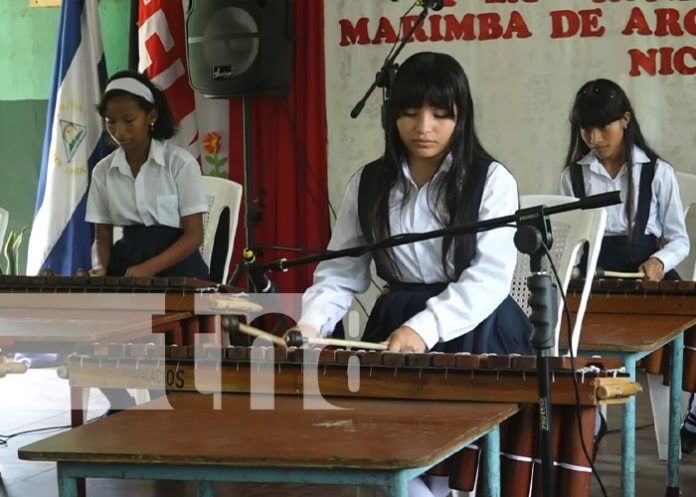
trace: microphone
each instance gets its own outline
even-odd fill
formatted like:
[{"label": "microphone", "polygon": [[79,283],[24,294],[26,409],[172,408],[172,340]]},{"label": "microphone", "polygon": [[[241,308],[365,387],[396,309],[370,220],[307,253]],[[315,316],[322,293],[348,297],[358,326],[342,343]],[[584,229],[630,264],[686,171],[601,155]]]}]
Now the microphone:
[{"label": "microphone", "polygon": [[[435,11],[441,10],[444,6],[444,0],[416,0],[415,4],[418,6],[431,9]],[[399,0],[392,0],[393,3]]]},{"label": "microphone", "polygon": [[252,290],[258,293],[278,293],[276,285],[267,277],[266,272],[256,267],[256,258],[252,249],[245,248],[243,252],[243,257],[247,270],[251,284]]},{"label": "microphone", "polygon": [[444,6],[444,0],[416,0],[416,5],[426,8],[429,8],[435,11],[440,11]]}]

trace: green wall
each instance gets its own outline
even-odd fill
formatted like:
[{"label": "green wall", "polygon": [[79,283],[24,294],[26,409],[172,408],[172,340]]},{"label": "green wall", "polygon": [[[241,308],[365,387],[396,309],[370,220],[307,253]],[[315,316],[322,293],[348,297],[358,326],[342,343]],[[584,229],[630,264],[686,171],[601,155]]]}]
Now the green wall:
[{"label": "green wall", "polygon": [[[0,0],[0,62],[0,205],[10,212],[9,229],[18,229],[32,222],[43,142],[44,128],[54,60],[60,11],[58,7],[30,8],[28,0]],[[109,74],[127,67],[130,8],[131,0],[99,0],[100,21],[107,65]],[[23,246],[20,270],[24,269],[28,237],[28,232]]]}]

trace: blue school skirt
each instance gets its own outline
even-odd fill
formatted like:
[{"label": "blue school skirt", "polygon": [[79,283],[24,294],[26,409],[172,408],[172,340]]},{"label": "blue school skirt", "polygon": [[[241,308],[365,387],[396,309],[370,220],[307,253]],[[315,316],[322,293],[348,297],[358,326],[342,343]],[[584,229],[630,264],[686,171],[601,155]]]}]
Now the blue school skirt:
[{"label": "blue school skirt", "polygon": [[[597,264],[597,266],[605,270],[619,271],[624,272],[637,272],[640,264],[652,256],[658,249],[657,238],[652,235],[639,235],[629,244],[629,236],[607,236],[603,237],[600,253]],[[677,272],[673,269],[665,274],[664,279],[669,280],[682,280]]]},{"label": "blue school skirt", "polygon": [[[161,253],[181,237],[183,233],[183,229],[159,225],[148,226],[140,225],[123,226],[123,237],[114,244],[111,250],[111,255],[107,270],[107,276],[123,276],[129,267],[139,264]],[[209,270],[197,249],[189,257],[175,265],[168,268],[155,275],[159,277],[187,277],[210,280]]]},{"label": "blue school skirt", "polygon": [[[530,321],[524,312],[511,297],[507,296],[494,312],[483,321],[473,330],[447,342],[439,342],[430,350],[445,353],[468,352],[474,354],[492,353],[501,355],[516,354],[534,355],[530,342],[532,327]],[[386,340],[392,332],[425,308],[428,299],[442,292],[447,287],[448,283],[420,284],[390,283],[388,292],[378,298],[368,320],[362,340],[373,342],[380,342]]]}]

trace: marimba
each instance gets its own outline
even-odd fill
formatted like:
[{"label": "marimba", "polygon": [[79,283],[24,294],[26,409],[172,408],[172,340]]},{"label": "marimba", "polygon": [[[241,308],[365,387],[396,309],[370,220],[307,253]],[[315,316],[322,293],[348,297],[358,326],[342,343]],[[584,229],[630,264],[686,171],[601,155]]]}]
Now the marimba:
[{"label": "marimba", "polygon": [[[326,405],[330,405],[332,397],[363,397],[379,399],[398,399],[533,403],[537,402],[536,358],[531,356],[510,356],[455,354],[405,354],[375,351],[270,347],[166,347],[144,344],[83,344],[69,359],[70,386],[134,387],[210,393],[250,393],[250,401],[272,402],[272,394],[301,394],[311,399],[326,397]],[[595,407],[603,403],[622,403],[639,390],[639,385],[629,380],[624,372],[615,368],[619,361],[602,358],[577,358],[575,375],[569,357],[557,357],[550,360],[554,408],[558,488],[564,489],[561,495],[576,497],[589,496],[590,476],[587,458],[591,453]],[[526,409],[503,425],[502,462],[503,494],[510,497],[527,496],[532,480],[536,420],[532,409]],[[450,475],[451,488],[469,492],[474,485],[479,449],[469,447],[436,467],[433,473]],[[578,384],[580,406],[576,405],[573,382]],[[590,453],[586,457],[581,442],[572,443],[582,437]],[[578,425],[575,409],[579,409],[583,418],[582,427]]]},{"label": "marimba", "polygon": [[[164,306],[166,311],[195,311],[197,305],[208,304],[210,309],[223,311],[227,309],[234,311],[258,310],[258,306],[249,303],[248,299],[237,296],[243,290],[227,285],[186,277],[124,277],[108,276],[101,277],[81,276],[68,277],[64,276],[26,276],[0,275],[0,294],[10,294],[16,298],[0,303],[0,307],[21,305],[20,296],[27,296],[27,300],[38,301],[36,294],[46,295],[81,296],[133,296],[133,303],[138,302],[136,298],[151,295],[164,297]],[[114,309],[121,304],[112,301],[110,308]],[[51,301],[40,301],[41,305],[51,305]],[[130,302],[124,299],[119,302]]]},{"label": "marimba", "polygon": [[[583,321],[579,352],[621,357],[631,378],[635,378],[636,362],[670,343],[671,347],[669,418],[669,438],[667,454],[667,483],[666,496],[679,495],[679,428],[682,416],[680,401],[683,378],[686,388],[692,389],[694,378],[693,366],[696,358],[691,347],[684,352],[685,334],[687,343],[693,344],[696,325],[696,282],[645,282],[638,280],[596,280],[594,284]],[[624,497],[633,497],[635,493],[635,400],[629,399],[623,410],[622,467],[622,485]],[[568,301],[572,311],[578,308],[579,294],[572,292],[575,287],[572,283]],[[691,372],[684,373],[683,364],[688,366]]]},{"label": "marimba", "polygon": [[[201,348],[118,343],[114,344],[79,344],[76,353],[69,357],[69,382],[74,387],[145,388],[190,391],[281,394],[472,401],[533,403],[537,401],[536,360],[534,356],[508,356],[434,353],[408,354],[374,351],[269,347],[218,346],[210,345]],[[637,392],[637,386],[621,371],[617,360],[601,358],[576,358],[577,378],[573,376],[569,357],[550,358],[552,377],[552,397],[555,404],[576,405],[573,382],[578,384],[581,405],[595,406],[601,403],[621,403]],[[306,383],[309,368],[315,368],[316,385]]]},{"label": "marimba", "polygon": [[[190,278],[166,278],[26,276],[0,275],[0,347],[17,352],[47,352],[74,353],[76,344],[100,341],[151,341],[155,332],[168,343],[182,345],[193,343],[198,334],[213,334],[219,329],[215,316],[222,313],[244,314],[261,308],[242,297],[234,294],[238,290],[228,286]],[[72,422],[74,426],[82,423],[81,395],[72,395]]]},{"label": "marimba", "polygon": [[[592,289],[592,293],[587,305],[586,314],[618,314],[658,316],[662,315],[677,316],[692,316],[696,318],[696,281],[652,281],[613,279],[594,279]],[[696,392],[696,329],[689,329],[684,333],[684,364],[682,389],[687,392]],[[661,349],[646,356],[641,363],[648,373],[665,375],[668,381],[670,370],[669,356]],[[576,311],[582,287],[581,280],[573,280],[569,286],[568,299],[571,310]]]},{"label": "marimba", "polygon": [[193,278],[177,277],[164,278],[158,277],[23,276],[0,275],[0,293],[4,295],[0,303],[0,309],[4,308],[16,310],[26,309],[97,310],[141,312],[151,311],[155,314],[180,313],[191,313],[188,317],[178,320],[178,325],[171,322],[165,327],[153,331],[166,332],[168,343],[181,345],[191,343],[196,333],[213,331],[214,324],[209,318],[221,313],[242,314],[259,311],[261,307],[238,295],[242,290],[229,286]]}]

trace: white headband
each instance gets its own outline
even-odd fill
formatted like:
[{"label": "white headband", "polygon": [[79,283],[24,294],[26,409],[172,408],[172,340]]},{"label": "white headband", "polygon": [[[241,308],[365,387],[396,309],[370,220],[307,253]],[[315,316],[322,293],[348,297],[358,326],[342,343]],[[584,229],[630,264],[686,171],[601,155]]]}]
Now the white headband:
[{"label": "white headband", "polygon": [[105,92],[106,93],[113,90],[121,90],[143,98],[147,101],[154,104],[154,97],[152,91],[145,85],[136,79],[129,77],[119,78],[111,81],[107,86]]}]

